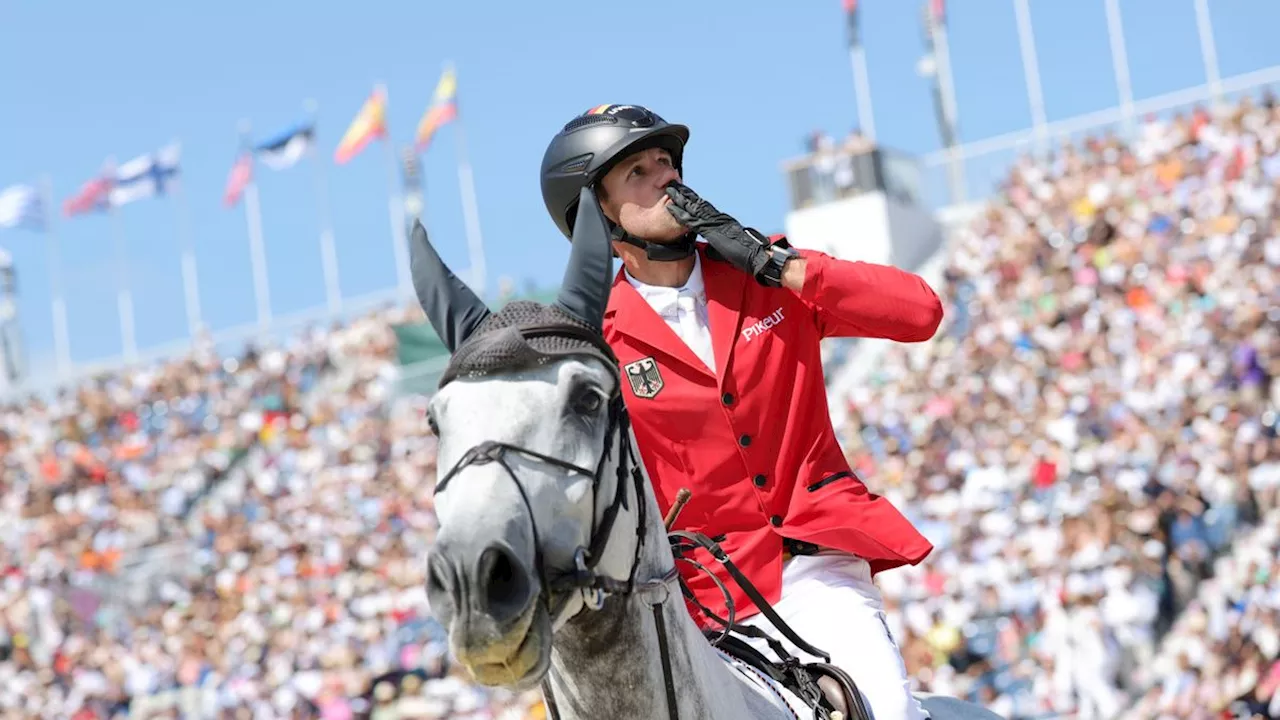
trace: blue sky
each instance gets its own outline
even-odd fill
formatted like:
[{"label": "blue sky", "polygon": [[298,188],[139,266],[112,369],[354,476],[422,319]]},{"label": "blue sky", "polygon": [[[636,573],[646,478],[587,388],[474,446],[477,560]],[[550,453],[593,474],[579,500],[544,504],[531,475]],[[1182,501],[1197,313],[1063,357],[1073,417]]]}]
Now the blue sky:
[{"label": "blue sky", "polygon": [[[722,0],[627,2],[560,0],[554,3],[368,2],[358,4],[228,1],[216,3],[0,1],[0,179],[0,187],[50,176],[58,204],[94,174],[109,155],[121,161],[179,139],[182,143],[185,199],[196,244],[204,317],[214,330],[253,322],[255,314],[244,208],[225,210],[220,197],[236,150],[238,121],[248,119],[259,139],[301,120],[307,98],[318,102],[320,156],[280,174],[258,166],[273,312],[283,315],[324,304],[314,161],[325,173],[344,296],[354,297],[392,286],[395,278],[387,204],[386,149],[374,145],[346,166],[332,164],[333,148],[376,81],[388,85],[390,134],[397,147],[408,143],[447,60],[457,65],[461,114],[474,173],[491,287],[501,275],[545,285],[557,282],[569,249],[544,211],[536,178],[544,146],[564,121],[604,102],[641,103],[693,129],[686,161],[686,181],[719,207],[762,229],[780,231],[788,208],[780,162],[801,152],[806,134],[818,128],[841,135],[855,124],[856,110],[839,0]],[[1011,0],[950,0],[950,33],[962,140],[973,141],[1031,125]],[[940,147],[927,83],[915,73],[923,49],[916,0],[861,0],[877,131],[883,144],[920,154]],[[1117,99],[1102,0],[1033,0],[1030,8],[1050,121],[1113,106]],[[179,205],[166,198],[130,204],[121,210],[142,349],[180,339],[187,333],[179,261]],[[73,358],[80,363],[120,353],[110,222],[97,216],[56,220],[62,250]],[[1140,99],[1204,82],[1192,0],[1121,0],[1135,96]],[[1220,67],[1225,77],[1280,64],[1273,28],[1280,26],[1280,4],[1270,0],[1212,2]],[[14,255],[20,275],[22,325],[34,371],[48,368],[52,345],[48,258],[42,236],[25,230],[0,231],[0,244]],[[467,263],[453,128],[445,128],[425,158],[428,226],[447,261],[462,269]]]}]

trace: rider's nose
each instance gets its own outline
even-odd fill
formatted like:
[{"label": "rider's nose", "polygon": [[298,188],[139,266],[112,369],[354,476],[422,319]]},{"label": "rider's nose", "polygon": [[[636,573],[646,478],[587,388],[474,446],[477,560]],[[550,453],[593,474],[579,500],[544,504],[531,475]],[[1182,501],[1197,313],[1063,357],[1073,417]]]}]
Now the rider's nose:
[{"label": "rider's nose", "polygon": [[500,625],[514,623],[527,609],[532,599],[534,583],[530,572],[505,545],[493,544],[481,553],[476,573],[476,585],[481,609]]}]

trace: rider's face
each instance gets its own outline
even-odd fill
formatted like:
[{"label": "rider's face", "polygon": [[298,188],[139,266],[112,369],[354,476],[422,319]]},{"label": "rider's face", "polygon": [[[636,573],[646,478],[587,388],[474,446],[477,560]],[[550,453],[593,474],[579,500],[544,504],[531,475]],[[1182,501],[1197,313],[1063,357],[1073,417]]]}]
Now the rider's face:
[{"label": "rider's face", "polygon": [[665,209],[670,200],[663,189],[671,181],[680,179],[669,152],[660,148],[650,148],[636,153],[623,160],[601,179],[602,189],[601,206],[603,213],[633,236],[654,242],[671,242],[687,232]]}]

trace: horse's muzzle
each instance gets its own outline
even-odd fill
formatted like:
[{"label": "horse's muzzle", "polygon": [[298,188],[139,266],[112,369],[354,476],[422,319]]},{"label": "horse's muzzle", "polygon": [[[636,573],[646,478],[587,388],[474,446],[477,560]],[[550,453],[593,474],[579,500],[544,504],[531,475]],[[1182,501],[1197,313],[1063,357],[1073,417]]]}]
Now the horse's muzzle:
[{"label": "horse's muzzle", "polygon": [[434,548],[428,561],[428,596],[434,617],[448,630],[452,650],[458,661],[468,668],[477,681],[487,685],[517,686],[542,676],[549,662],[550,624],[546,609],[538,601],[540,586],[532,570],[502,543],[493,543],[482,547],[464,540],[452,543],[443,536]]}]

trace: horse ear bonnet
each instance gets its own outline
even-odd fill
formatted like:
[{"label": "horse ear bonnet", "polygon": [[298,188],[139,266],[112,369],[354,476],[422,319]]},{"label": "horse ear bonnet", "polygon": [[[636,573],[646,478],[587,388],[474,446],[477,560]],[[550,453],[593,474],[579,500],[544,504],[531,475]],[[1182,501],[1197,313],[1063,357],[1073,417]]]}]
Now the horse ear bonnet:
[{"label": "horse ear bonnet", "polygon": [[599,332],[586,323],[555,305],[545,305],[531,301],[511,301],[500,311],[487,317],[470,337],[455,350],[439,383],[440,387],[459,377],[477,377],[500,372],[529,369],[571,355],[586,355],[600,357],[601,353],[598,345],[576,337],[552,334],[526,338],[520,329],[535,326],[575,326],[589,333]]},{"label": "horse ear bonnet", "polygon": [[440,388],[458,377],[471,377],[528,369],[571,355],[596,357],[616,371],[616,358],[600,332],[611,286],[612,254],[606,222],[593,189],[584,186],[580,192],[571,254],[556,301],[549,305],[528,301],[512,301],[496,314],[447,268],[430,242],[422,223],[415,223],[410,244],[411,269],[414,288],[426,316],[451,352],[451,358],[440,380]]}]

